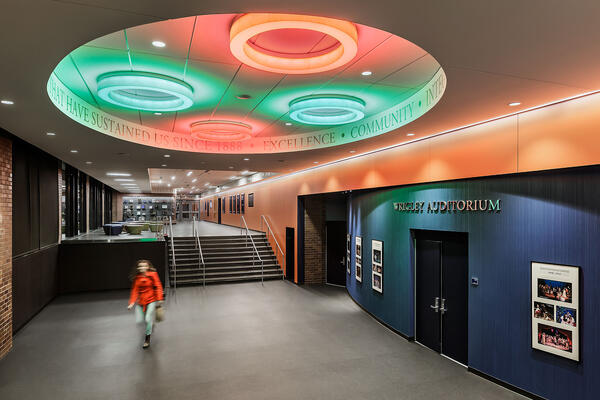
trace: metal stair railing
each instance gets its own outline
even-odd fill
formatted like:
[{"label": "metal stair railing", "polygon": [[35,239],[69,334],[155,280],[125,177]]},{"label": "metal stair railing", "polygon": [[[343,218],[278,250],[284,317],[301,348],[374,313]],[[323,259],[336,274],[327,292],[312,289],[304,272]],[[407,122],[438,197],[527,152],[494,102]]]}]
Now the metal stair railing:
[{"label": "metal stair railing", "polygon": [[[246,234],[246,246],[247,248],[247,244],[248,236],[250,239],[256,255],[261,264],[261,285],[265,286],[264,285],[264,263],[259,253],[252,237],[253,236],[249,234],[249,230],[247,224],[243,215],[241,215],[241,221],[243,224],[244,228],[241,227],[241,231],[242,233],[245,228]],[[253,269],[254,267],[255,261],[254,252],[253,255]]]},{"label": "metal stair railing", "polygon": [[174,289],[176,289],[176,282],[177,284],[176,277],[176,268],[177,270],[176,264],[176,260],[174,243],[173,234],[172,219],[170,215],[169,217],[170,237],[172,256],[172,261],[174,276]]},{"label": "metal stair railing", "polygon": [[206,279],[205,272],[205,264],[201,247],[201,245],[199,237],[199,230],[200,229],[196,228],[196,223],[198,223],[201,221],[197,221],[195,215],[193,218],[193,234],[195,238],[197,247],[199,252],[199,259],[198,266],[200,270],[200,265],[202,265],[203,279],[203,286],[205,289],[205,277]]},{"label": "metal stair railing", "polygon": [[[281,248],[268,222],[265,216],[266,215],[261,215],[261,230],[265,230],[263,228],[263,220],[267,228],[265,232],[268,241],[270,242],[269,237],[269,233],[275,242],[276,246],[276,247],[281,254],[282,256],[282,280],[285,280],[285,276],[283,272],[285,269],[284,270],[285,260],[285,254]],[[276,253],[276,260],[277,258],[277,254],[279,253]]]}]

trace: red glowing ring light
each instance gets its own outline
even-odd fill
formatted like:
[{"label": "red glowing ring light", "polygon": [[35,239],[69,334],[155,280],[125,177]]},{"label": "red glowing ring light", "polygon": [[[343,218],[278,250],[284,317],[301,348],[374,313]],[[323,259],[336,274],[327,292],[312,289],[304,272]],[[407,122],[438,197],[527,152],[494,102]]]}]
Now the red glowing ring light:
[{"label": "red glowing ring light", "polygon": [[244,123],[232,121],[223,121],[212,120],[208,121],[200,121],[196,122],[191,125],[191,137],[202,140],[223,142],[240,141],[245,140],[251,137],[252,127],[249,125]]},{"label": "red glowing ring light", "polygon": [[[230,31],[230,49],[233,55],[243,63],[258,69],[277,73],[292,74],[303,74],[316,73],[331,70],[343,66],[356,56],[358,49],[358,36],[356,26],[351,22],[324,17],[288,14],[252,13],[243,15],[233,22]],[[316,55],[299,58],[290,56],[284,52],[274,56],[270,50],[268,54],[248,44],[248,40],[261,33],[278,29],[302,29],[320,32],[335,38],[340,44],[332,50]]]}]

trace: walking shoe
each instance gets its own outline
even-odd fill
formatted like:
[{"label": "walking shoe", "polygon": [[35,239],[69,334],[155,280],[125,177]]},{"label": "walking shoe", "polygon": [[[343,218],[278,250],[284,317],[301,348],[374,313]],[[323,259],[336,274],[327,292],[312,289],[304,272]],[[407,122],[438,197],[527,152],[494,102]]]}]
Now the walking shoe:
[{"label": "walking shoe", "polygon": [[145,341],[143,345],[143,349],[147,349],[150,345],[150,337],[151,337],[150,335],[146,335],[145,337]]}]

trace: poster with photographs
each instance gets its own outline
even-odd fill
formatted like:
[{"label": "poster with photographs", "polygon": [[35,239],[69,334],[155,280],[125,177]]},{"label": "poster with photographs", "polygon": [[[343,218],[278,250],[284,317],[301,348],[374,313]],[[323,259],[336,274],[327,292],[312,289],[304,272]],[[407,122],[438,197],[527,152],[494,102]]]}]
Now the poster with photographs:
[{"label": "poster with photographs", "polygon": [[580,323],[579,300],[579,267],[531,262],[532,336],[532,347],[536,349],[574,360],[579,362],[579,329]]},{"label": "poster with photographs", "polygon": [[351,271],[351,235],[349,234],[347,234],[346,259],[346,266],[347,274],[350,275]]},{"label": "poster with photographs", "polygon": [[355,247],[356,251],[355,258],[355,277],[356,281],[361,282],[362,282],[362,238],[357,236],[355,239]]},{"label": "poster with photographs", "polygon": [[376,240],[372,240],[372,288],[382,294],[383,290],[383,242]]}]

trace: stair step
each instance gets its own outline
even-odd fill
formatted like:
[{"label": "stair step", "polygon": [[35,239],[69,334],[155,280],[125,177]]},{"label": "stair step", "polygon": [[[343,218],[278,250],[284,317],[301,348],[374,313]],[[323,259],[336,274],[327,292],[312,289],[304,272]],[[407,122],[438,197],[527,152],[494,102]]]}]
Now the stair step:
[{"label": "stair step", "polygon": [[[260,266],[255,267],[244,265],[239,266],[233,266],[211,267],[206,267],[207,274],[210,271],[217,271],[222,270],[226,271],[245,270],[256,270],[256,269],[260,270]],[[187,268],[180,268],[178,265],[177,270],[177,274],[182,273],[198,273],[202,274],[202,268],[195,267]],[[265,271],[268,269],[280,269],[279,265],[272,263],[264,266]],[[173,270],[171,268],[170,273],[173,273]]]},{"label": "stair step", "polygon": [[[260,275],[263,272],[259,269],[255,270],[250,270],[228,271],[220,271],[206,272],[206,277],[225,276],[255,275],[256,274]],[[187,277],[201,277],[205,274],[201,273],[181,273],[178,271],[177,275],[177,279],[183,279]],[[264,269],[264,274],[281,273],[281,270],[277,268]],[[171,273],[169,277],[174,278],[175,274]]]},{"label": "stair step", "polygon": [[[207,278],[206,281],[207,284],[214,283],[236,282],[251,281],[260,281],[262,276],[243,276],[245,277],[215,278]],[[177,279],[177,285],[201,285],[204,281],[201,279],[191,279],[181,280]],[[266,274],[261,279],[267,280],[278,280],[282,279],[282,274]]]}]

